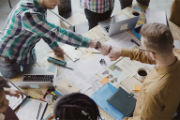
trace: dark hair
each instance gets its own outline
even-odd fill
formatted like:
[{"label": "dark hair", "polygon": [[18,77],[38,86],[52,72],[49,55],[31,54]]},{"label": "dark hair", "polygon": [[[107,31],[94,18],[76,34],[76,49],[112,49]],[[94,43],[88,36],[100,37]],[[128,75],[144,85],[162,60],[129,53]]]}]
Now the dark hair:
[{"label": "dark hair", "polygon": [[10,87],[7,80],[5,80],[1,75],[0,77],[0,89],[3,89],[5,87],[6,88],[10,88]]},{"label": "dark hair", "polygon": [[147,24],[143,25],[140,32],[142,36],[146,39],[144,42],[146,46],[149,50],[151,50],[160,54],[168,54],[172,52],[173,46],[173,38],[172,34],[170,30],[166,25],[158,23],[149,23],[151,24]]},{"label": "dark hair", "polygon": [[80,93],[73,93],[68,95],[61,97],[63,98],[58,99],[55,105],[54,110],[54,118],[57,120],[97,120],[98,118],[101,119],[100,114],[98,108],[96,104],[92,99],[85,95]]}]

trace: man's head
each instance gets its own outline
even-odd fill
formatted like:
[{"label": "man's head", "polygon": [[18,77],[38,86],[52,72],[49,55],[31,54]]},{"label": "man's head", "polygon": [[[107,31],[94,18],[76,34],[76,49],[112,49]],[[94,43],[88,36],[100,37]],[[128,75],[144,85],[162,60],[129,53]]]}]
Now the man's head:
[{"label": "man's head", "polygon": [[4,78],[0,76],[0,113],[4,113],[6,110],[9,104],[9,102],[6,98],[6,97],[5,93],[4,88],[8,88],[11,86],[8,85],[8,81],[4,79]]},{"label": "man's head", "polygon": [[172,34],[170,30],[166,25],[157,23],[149,23],[151,24],[147,24],[143,25],[140,32],[142,36],[141,41],[141,45],[143,50],[145,50],[145,53],[147,57],[153,60],[155,60],[157,56],[165,58],[167,56],[172,53],[173,47],[173,39]]},{"label": "man's head", "polygon": [[38,0],[39,4],[44,8],[49,9],[54,9],[56,5],[60,5],[60,0]]}]

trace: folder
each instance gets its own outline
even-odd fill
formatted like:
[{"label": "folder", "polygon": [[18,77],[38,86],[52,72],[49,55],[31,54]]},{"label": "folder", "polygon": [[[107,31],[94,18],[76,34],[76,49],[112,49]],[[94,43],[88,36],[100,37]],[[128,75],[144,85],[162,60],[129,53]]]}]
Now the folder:
[{"label": "folder", "polygon": [[135,107],[136,103],[136,98],[133,97],[135,96],[131,93],[129,93],[123,89],[124,88],[119,87],[112,96],[107,99],[107,102],[111,104],[111,105],[122,113],[127,117],[132,117]]},{"label": "folder", "polygon": [[96,104],[100,107],[110,115],[116,120],[122,120],[124,117],[125,116],[110,104],[107,101],[107,99],[118,89],[116,88],[112,85],[113,84],[107,83],[103,86],[90,97],[96,102]]}]

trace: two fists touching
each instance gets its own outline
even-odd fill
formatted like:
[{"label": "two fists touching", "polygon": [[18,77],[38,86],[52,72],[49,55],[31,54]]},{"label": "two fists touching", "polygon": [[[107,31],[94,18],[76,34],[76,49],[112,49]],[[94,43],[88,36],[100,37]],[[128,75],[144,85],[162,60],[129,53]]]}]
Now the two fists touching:
[{"label": "two fists touching", "polygon": [[[108,55],[111,61],[114,61],[118,59],[121,55],[121,48],[115,47],[110,46],[112,45],[102,44],[100,48],[98,49],[99,53],[100,51],[102,55]],[[62,48],[59,47],[54,50],[54,54],[57,56],[64,57],[64,53],[65,54]]]}]

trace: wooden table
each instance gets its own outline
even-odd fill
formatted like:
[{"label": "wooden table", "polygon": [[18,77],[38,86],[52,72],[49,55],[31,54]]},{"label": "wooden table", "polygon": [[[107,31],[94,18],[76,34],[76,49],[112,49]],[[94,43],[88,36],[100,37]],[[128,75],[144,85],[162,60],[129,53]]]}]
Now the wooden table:
[{"label": "wooden table", "polygon": [[[105,42],[109,40],[109,39],[105,34],[102,29],[98,24],[97,26],[92,29],[83,35],[90,38],[95,39],[101,40],[101,42]],[[44,94],[46,91],[46,89],[22,89],[29,95],[30,95],[41,98]],[[172,32],[173,36],[175,40],[180,40],[180,27],[177,26],[171,22],[169,22],[170,28]],[[118,13],[117,15],[120,15],[125,14],[130,17],[131,17],[131,13],[132,9],[131,7],[128,7]],[[41,66],[47,67],[50,63],[47,62],[47,57],[42,60],[36,63],[35,66],[39,66],[43,67]],[[101,115],[105,117],[106,117],[107,120],[114,120],[114,118],[113,118],[103,110],[100,108],[99,107]],[[54,112],[53,111],[53,108],[49,107],[48,108],[44,116],[45,117],[50,113]],[[147,8],[146,7],[139,4],[136,4],[142,8],[142,12],[143,11]],[[58,70],[58,74],[59,76],[62,72],[61,68],[59,66]],[[12,79],[12,81],[16,81],[19,80],[20,75],[19,77],[18,77],[14,79]],[[70,60],[68,58],[68,57],[65,57],[66,61]],[[117,87],[121,86],[120,84],[115,87]],[[126,79],[131,79],[130,77]],[[180,52],[178,53],[177,51],[177,54],[179,54]],[[89,49],[88,49],[88,50],[92,51]]]}]

